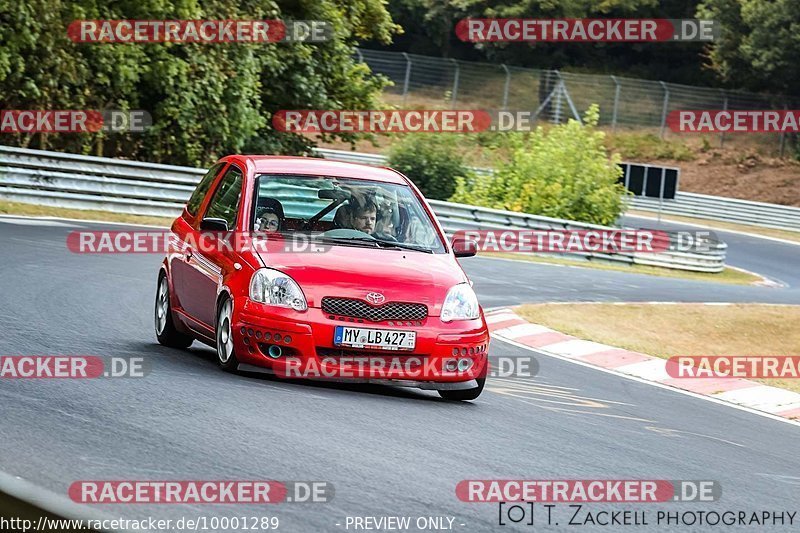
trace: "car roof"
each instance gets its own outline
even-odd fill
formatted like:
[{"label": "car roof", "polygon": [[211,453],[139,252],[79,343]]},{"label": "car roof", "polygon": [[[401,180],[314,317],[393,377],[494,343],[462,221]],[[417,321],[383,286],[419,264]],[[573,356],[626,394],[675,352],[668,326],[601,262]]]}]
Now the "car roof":
[{"label": "car roof", "polygon": [[222,158],[226,161],[243,160],[254,168],[256,174],[281,174],[320,175],[369,180],[397,184],[406,184],[405,179],[397,172],[386,167],[377,167],[363,164],[342,162],[310,157],[273,156],[263,155],[239,155]]}]

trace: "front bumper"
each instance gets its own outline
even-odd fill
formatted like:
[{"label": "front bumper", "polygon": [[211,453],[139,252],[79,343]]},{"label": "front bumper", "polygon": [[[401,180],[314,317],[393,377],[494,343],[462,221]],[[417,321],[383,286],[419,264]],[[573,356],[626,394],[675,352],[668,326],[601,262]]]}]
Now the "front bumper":
[{"label": "front bumper", "polygon": [[[485,377],[487,370],[489,335],[483,316],[475,320],[446,323],[433,316],[420,321],[390,321],[378,322],[325,315],[320,308],[311,308],[303,312],[269,306],[247,300],[233,313],[235,349],[243,370],[264,371],[288,378],[324,379],[362,383],[375,383],[427,389],[472,388],[477,386],[476,379]],[[380,351],[338,347],[333,344],[335,327],[340,325],[373,328],[416,331],[416,346],[412,352],[385,350]]]}]

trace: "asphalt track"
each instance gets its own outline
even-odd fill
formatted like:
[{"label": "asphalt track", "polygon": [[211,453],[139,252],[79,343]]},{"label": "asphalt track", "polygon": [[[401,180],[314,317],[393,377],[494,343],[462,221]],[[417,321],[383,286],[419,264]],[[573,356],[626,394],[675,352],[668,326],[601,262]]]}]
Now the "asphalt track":
[{"label": "asphalt track", "polygon": [[[62,497],[72,481],[92,479],[229,479],[324,480],[335,485],[335,499],[328,504],[228,505],[105,505],[99,510],[112,517],[279,516],[282,531],[345,531],[346,516],[451,516],[456,531],[475,532],[515,528],[499,525],[497,504],[459,502],[454,491],[461,479],[710,479],[722,483],[722,500],[716,503],[590,505],[591,510],[646,510],[651,525],[619,527],[566,526],[572,511],[561,504],[552,512],[560,525],[544,525],[544,511],[536,507],[533,526],[515,526],[526,531],[594,530],[723,531],[732,528],[655,525],[656,511],[799,511],[800,467],[796,444],[800,429],[793,425],[530,352],[495,340],[492,355],[534,355],[540,366],[536,378],[493,379],[477,402],[459,404],[441,401],[435,393],[385,387],[287,382],[272,377],[228,375],[217,368],[212,350],[197,344],[185,351],[164,348],[155,343],[151,315],[159,257],[150,255],[91,256],[70,254],[64,242],[74,224],[0,219],[0,266],[4,304],[0,310],[0,355],[80,354],[147,357],[153,371],[145,378],[81,380],[0,380],[0,470],[24,478]],[[608,300],[773,301],[800,303],[797,288],[740,287],[528,263],[473,258],[463,261],[485,308],[525,301]],[[741,528],[751,530],[798,530],[799,512],[793,525]]]}]

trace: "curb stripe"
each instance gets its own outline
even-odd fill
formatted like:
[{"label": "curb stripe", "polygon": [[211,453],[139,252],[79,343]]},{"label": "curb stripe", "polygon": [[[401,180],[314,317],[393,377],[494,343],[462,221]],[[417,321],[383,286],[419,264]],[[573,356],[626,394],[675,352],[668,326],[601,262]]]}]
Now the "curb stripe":
[{"label": "curb stripe", "polygon": [[[800,393],[765,385],[751,380],[736,378],[674,378],[665,371],[667,360],[587,340],[576,338],[540,325],[527,322],[509,309],[503,307],[488,314],[486,319],[492,334],[515,345],[537,349],[547,355],[649,382],[737,407],[749,409],[758,414],[790,420],[800,419]],[[703,305],[724,305],[726,304],[707,303]]]},{"label": "curb stripe", "polygon": [[746,388],[752,388],[756,383],[744,379],[734,378],[672,378],[664,381],[664,383],[679,388],[703,394],[713,395],[725,392]]},{"label": "curb stripe", "polygon": [[612,349],[594,353],[582,358],[583,361],[606,368],[617,368],[623,366],[645,361],[651,358],[646,355],[622,349]]},{"label": "curb stripe", "polygon": [[517,341],[534,348],[543,348],[553,344],[573,339],[575,338],[559,332],[553,332],[551,333],[545,333],[523,337],[517,340]]},{"label": "curb stripe", "polygon": [[566,357],[570,357],[579,358],[596,353],[608,350],[607,346],[603,344],[576,338],[549,345],[542,348],[548,351]]}]

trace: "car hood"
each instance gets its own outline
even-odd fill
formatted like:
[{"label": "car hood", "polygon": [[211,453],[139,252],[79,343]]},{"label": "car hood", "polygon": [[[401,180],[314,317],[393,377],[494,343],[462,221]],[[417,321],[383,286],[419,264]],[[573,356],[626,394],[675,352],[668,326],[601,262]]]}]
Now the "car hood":
[{"label": "car hood", "polygon": [[301,286],[310,307],[320,307],[321,298],[325,296],[365,299],[367,292],[377,292],[383,294],[386,302],[394,301],[423,303],[428,306],[430,315],[437,317],[446,294],[453,285],[468,281],[467,277],[451,254],[431,254],[411,251],[344,246],[327,247],[323,252],[290,253],[278,251],[260,251],[259,255],[265,266],[279,270],[291,276]]}]

